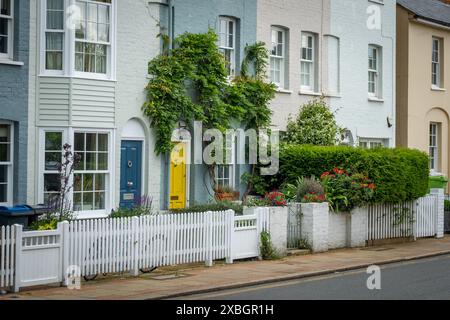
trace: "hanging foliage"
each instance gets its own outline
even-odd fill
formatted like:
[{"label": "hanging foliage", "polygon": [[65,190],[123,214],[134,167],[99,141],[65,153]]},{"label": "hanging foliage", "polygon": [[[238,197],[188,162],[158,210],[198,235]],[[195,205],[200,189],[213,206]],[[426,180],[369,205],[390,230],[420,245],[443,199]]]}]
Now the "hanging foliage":
[{"label": "hanging foliage", "polygon": [[[189,125],[196,121],[202,121],[204,129],[214,128],[224,131],[231,128],[231,121],[235,120],[241,123],[247,128],[264,128],[270,125],[271,112],[268,104],[275,94],[275,86],[265,83],[261,73],[265,72],[267,62],[262,62],[268,55],[262,43],[247,48],[247,53],[253,52],[245,58],[245,75],[236,77],[231,84],[227,80],[224,57],[217,46],[218,38],[213,29],[204,34],[197,34],[185,33],[174,40],[174,48],[167,53],[154,58],[149,64],[149,74],[151,78],[146,88],[147,94],[147,99],[143,107],[143,112],[149,119],[156,136],[155,152],[159,154],[171,152],[173,145],[171,139],[172,133],[177,127],[179,121],[183,121]],[[257,75],[252,77],[247,74],[252,62]]]}]

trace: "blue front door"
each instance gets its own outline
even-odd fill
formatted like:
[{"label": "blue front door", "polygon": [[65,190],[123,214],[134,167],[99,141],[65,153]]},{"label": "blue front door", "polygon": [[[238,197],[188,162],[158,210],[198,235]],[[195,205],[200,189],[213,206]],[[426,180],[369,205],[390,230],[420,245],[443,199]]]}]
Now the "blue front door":
[{"label": "blue front door", "polygon": [[131,208],[138,204],[142,195],[141,192],[142,162],[142,142],[138,141],[122,141],[121,150],[121,180],[120,184],[121,188],[120,193],[121,200],[120,201],[120,207],[125,208]]}]

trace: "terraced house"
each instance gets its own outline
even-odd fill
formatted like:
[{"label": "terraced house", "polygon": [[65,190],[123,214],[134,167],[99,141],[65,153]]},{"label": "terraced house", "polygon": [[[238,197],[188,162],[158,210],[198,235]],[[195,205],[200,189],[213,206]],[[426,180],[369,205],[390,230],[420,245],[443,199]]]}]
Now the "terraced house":
[{"label": "terraced house", "polygon": [[160,53],[161,45],[157,37],[160,31],[157,25],[161,9],[159,5],[133,0],[104,0],[100,1],[86,0],[31,0],[31,55],[30,64],[31,82],[29,114],[30,120],[29,166],[30,180],[29,203],[43,203],[59,190],[58,166],[62,153],[62,145],[70,142],[74,151],[82,156],[82,161],[73,174],[74,187],[68,196],[78,217],[101,217],[110,213],[112,209],[135,202],[143,193],[152,197],[156,209],[160,204],[161,159],[153,153],[154,143],[147,119],[142,115],[141,108],[145,100],[145,87],[148,81],[147,64],[150,59]]},{"label": "terraced house", "polygon": [[[103,217],[119,206],[132,206],[143,194],[151,197],[155,209],[182,208],[212,200],[215,195],[207,168],[203,165],[176,165],[169,154],[158,156],[155,152],[155,135],[141,109],[146,99],[146,86],[149,80],[148,62],[162,52],[163,43],[157,35],[166,31],[172,39],[185,32],[204,33],[213,28],[219,36],[218,47],[224,55],[230,79],[239,73],[246,45],[264,41],[270,53],[270,70],[267,76],[279,88],[273,103],[273,126],[284,129],[290,115],[295,116],[303,103],[323,95],[336,113],[338,122],[346,129],[346,144],[368,147],[395,145],[395,1],[313,0],[160,0],[156,1],[110,0],[1,0],[0,61],[0,204],[43,203],[58,193],[60,186],[59,168],[64,144],[69,143],[83,159],[70,178],[74,186],[69,193],[69,203],[80,218]],[[218,167],[214,173],[217,184],[245,193],[245,187],[240,178],[249,168],[232,163]],[[181,149],[174,151],[180,156],[193,158],[193,144],[180,138]],[[228,149],[237,151],[233,142]],[[179,122],[180,129],[187,125]]]},{"label": "terraced house", "polygon": [[312,99],[323,96],[335,112],[338,123],[347,130],[345,142],[350,145],[370,148],[377,146],[395,147],[395,23],[395,0],[378,1],[364,0],[288,0],[284,1],[270,0],[258,0],[257,39],[265,42],[270,52],[270,72],[269,77],[278,87],[277,97],[272,104],[274,113],[273,124],[285,129],[289,117],[297,115],[301,105]]},{"label": "terraced house", "polygon": [[27,186],[28,109],[28,74],[29,62],[29,21],[30,3],[26,0],[0,0],[0,7],[0,206],[9,206],[26,202]]},{"label": "terraced house", "polygon": [[450,72],[450,2],[438,0],[398,0],[397,13],[398,54],[397,81],[397,116],[398,120],[397,133],[398,145],[412,148],[416,148],[428,153],[430,157],[430,167],[433,174],[438,175],[442,174],[448,177],[450,173],[449,142],[450,88],[449,82]]}]

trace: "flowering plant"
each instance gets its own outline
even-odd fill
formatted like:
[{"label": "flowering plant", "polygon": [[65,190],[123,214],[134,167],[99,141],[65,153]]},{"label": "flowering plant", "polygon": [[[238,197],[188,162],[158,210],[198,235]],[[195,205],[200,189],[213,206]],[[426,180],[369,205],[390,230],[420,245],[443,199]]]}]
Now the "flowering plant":
[{"label": "flowering plant", "polygon": [[319,195],[312,193],[308,193],[310,194],[305,195],[302,200],[303,203],[322,203],[326,201],[326,198],[324,194]]},{"label": "flowering plant", "polygon": [[274,192],[266,193],[265,196],[265,200],[268,206],[274,206],[272,207],[281,206],[286,206],[287,204],[287,202],[284,194],[278,191],[272,191]]},{"label": "flowering plant", "polygon": [[327,201],[330,203],[332,210],[336,212],[341,211],[349,211],[356,207],[367,205],[373,198],[377,186],[365,175],[358,173],[351,173],[350,171],[339,168],[335,168],[331,171],[329,171],[322,174],[321,179],[325,189]]}]

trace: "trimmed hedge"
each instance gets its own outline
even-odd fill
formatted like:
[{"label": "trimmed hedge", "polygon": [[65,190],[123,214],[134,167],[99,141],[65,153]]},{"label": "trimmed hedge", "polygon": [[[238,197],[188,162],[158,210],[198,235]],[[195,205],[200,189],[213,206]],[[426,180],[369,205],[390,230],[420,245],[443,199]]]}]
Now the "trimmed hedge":
[{"label": "trimmed hedge", "polygon": [[394,203],[417,199],[427,194],[428,190],[429,168],[429,160],[428,155],[417,150],[405,149],[391,149],[381,148],[369,150],[342,146],[322,147],[316,146],[282,145],[280,149],[280,170],[278,175],[269,178],[271,187],[278,190],[283,183],[295,183],[298,177],[307,177],[314,176],[318,178],[326,171],[330,171],[334,168],[348,169],[352,171],[366,174],[377,186],[374,199],[376,203],[385,202]]}]

